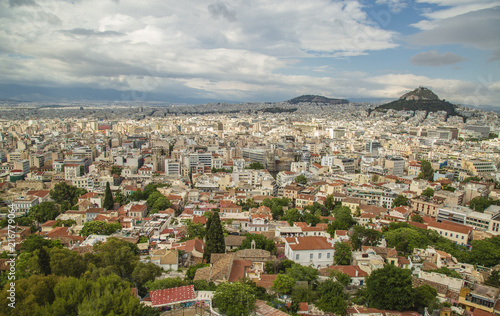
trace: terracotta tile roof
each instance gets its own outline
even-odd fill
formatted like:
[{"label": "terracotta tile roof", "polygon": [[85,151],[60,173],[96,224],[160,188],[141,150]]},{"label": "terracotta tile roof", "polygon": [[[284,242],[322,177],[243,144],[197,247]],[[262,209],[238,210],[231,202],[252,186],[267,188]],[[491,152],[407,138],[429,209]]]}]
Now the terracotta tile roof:
[{"label": "terracotta tile roof", "polygon": [[331,266],[319,269],[319,274],[323,276],[330,276],[330,271],[339,271],[343,273],[347,274],[351,277],[367,277],[368,273],[362,270],[361,270],[359,266],[349,265],[341,266],[343,265],[333,265],[335,266]]},{"label": "terracotta tile roof", "polygon": [[302,250],[327,249],[334,249],[334,246],[329,242],[328,242],[326,237],[309,236],[307,237],[285,238],[286,242],[288,243],[291,249],[295,251]]},{"label": "terracotta tile roof", "polygon": [[195,215],[192,220],[193,224],[195,224],[200,223],[205,225],[206,223],[206,217],[204,216],[199,216]]},{"label": "terracotta tile roof", "polygon": [[42,198],[45,197],[50,194],[50,191],[48,190],[35,190],[33,191],[29,191],[28,190],[27,195],[33,196],[40,197]]},{"label": "terracotta tile roof", "polygon": [[236,236],[230,235],[226,237],[225,238],[225,245],[228,246],[241,246],[242,241],[246,239],[246,237],[244,236]]},{"label": "terracotta tile roof", "polygon": [[228,281],[231,282],[235,282],[245,277],[245,273],[246,269],[251,267],[252,265],[252,261],[248,260],[234,260],[231,269],[231,273],[230,273]]},{"label": "terracotta tile roof", "polygon": [[42,227],[52,227],[55,223],[56,225],[56,220],[49,220],[47,221],[40,226]]},{"label": "terracotta tile roof", "polygon": [[151,300],[153,307],[162,306],[178,302],[193,300],[197,297],[196,296],[193,285],[189,285],[187,286],[183,286],[174,288],[164,289],[149,292],[150,294]]},{"label": "terracotta tile roof", "polygon": [[186,241],[185,251],[187,252],[191,252],[194,250],[198,251],[199,252],[204,253],[204,245],[205,247],[204,241],[197,238],[194,239]]},{"label": "terracotta tile roof", "polygon": [[450,222],[446,223],[442,222],[443,223],[436,222],[432,222],[428,224],[429,227],[433,227],[433,228],[456,232],[463,234],[469,234],[473,230],[472,227],[455,223]]},{"label": "terracotta tile roof", "polygon": [[98,194],[94,192],[89,192],[79,197],[78,199],[88,199],[92,198],[96,196],[98,196]]},{"label": "terracotta tile roof", "polygon": [[274,280],[276,279],[278,275],[276,274],[261,274],[259,280],[255,281],[258,285],[267,289],[271,288],[273,285]]}]

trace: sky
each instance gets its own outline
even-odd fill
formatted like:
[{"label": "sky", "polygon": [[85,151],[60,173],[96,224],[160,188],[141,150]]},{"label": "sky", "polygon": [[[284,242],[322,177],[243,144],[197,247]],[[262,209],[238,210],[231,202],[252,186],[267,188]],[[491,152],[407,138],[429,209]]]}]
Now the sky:
[{"label": "sky", "polygon": [[318,0],[188,0],[133,0],[0,0],[0,84],[16,84],[31,87],[113,89],[126,92],[139,98],[156,93],[176,96],[244,102],[265,101],[281,101],[305,94],[321,95],[334,98],[361,99],[394,99],[419,86],[429,87],[441,98],[458,104],[500,106],[500,0],[376,0],[340,1]]}]

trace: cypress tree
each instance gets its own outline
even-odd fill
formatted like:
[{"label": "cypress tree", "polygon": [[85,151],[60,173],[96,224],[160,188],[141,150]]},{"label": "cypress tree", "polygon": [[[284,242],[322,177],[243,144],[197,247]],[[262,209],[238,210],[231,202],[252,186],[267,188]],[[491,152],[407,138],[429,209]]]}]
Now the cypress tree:
[{"label": "cypress tree", "polygon": [[219,215],[219,212],[214,212],[207,222],[207,226],[206,241],[204,252],[204,258],[208,262],[210,262],[210,257],[212,253],[225,253],[225,243],[223,231]]},{"label": "cypress tree", "polygon": [[109,182],[106,183],[105,195],[104,199],[103,206],[106,210],[111,210],[114,208],[114,204],[112,195],[110,187]]},{"label": "cypress tree", "polygon": [[47,275],[51,274],[50,257],[45,248],[46,247],[42,247],[39,249],[38,258],[38,263],[40,270],[43,275]]}]

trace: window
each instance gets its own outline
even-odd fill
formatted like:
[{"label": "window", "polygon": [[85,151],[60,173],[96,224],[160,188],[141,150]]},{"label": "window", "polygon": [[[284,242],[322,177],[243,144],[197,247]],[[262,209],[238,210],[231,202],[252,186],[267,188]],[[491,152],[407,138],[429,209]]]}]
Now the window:
[{"label": "window", "polygon": [[299,254],[296,254],[296,260],[299,260]]},{"label": "window", "polygon": [[448,236],[447,232],[445,232],[445,236]]},{"label": "window", "polygon": [[322,255],[322,253],[319,253],[318,255],[318,259],[321,259]]},{"label": "window", "polygon": [[330,253],[327,253],[327,259],[331,258],[330,257]]},{"label": "window", "polygon": [[313,254],[311,252],[310,257],[311,261],[313,258]]},{"label": "window", "polygon": [[462,240],[464,240],[464,236],[462,236]]}]

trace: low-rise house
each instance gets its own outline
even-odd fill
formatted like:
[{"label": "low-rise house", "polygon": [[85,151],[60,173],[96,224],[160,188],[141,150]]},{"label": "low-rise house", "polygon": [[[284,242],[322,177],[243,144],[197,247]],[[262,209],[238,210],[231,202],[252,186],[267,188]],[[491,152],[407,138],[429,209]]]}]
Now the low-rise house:
[{"label": "low-rise house", "polygon": [[465,287],[461,288],[458,302],[460,306],[469,312],[473,312],[474,310],[479,309],[487,312],[496,315],[500,314],[500,302],[499,297],[500,293],[500,289],[484,285],[477,284],[471,289]]},{"label": "low-rise house", "polygon": [[176,271],[178,268],[178,251],[176,250],[158,249],[160,250],[154,250],[151,255],[151,260],[150,258],[151,263],[155,264],[161,268],[165,270],[171,270]]}]

